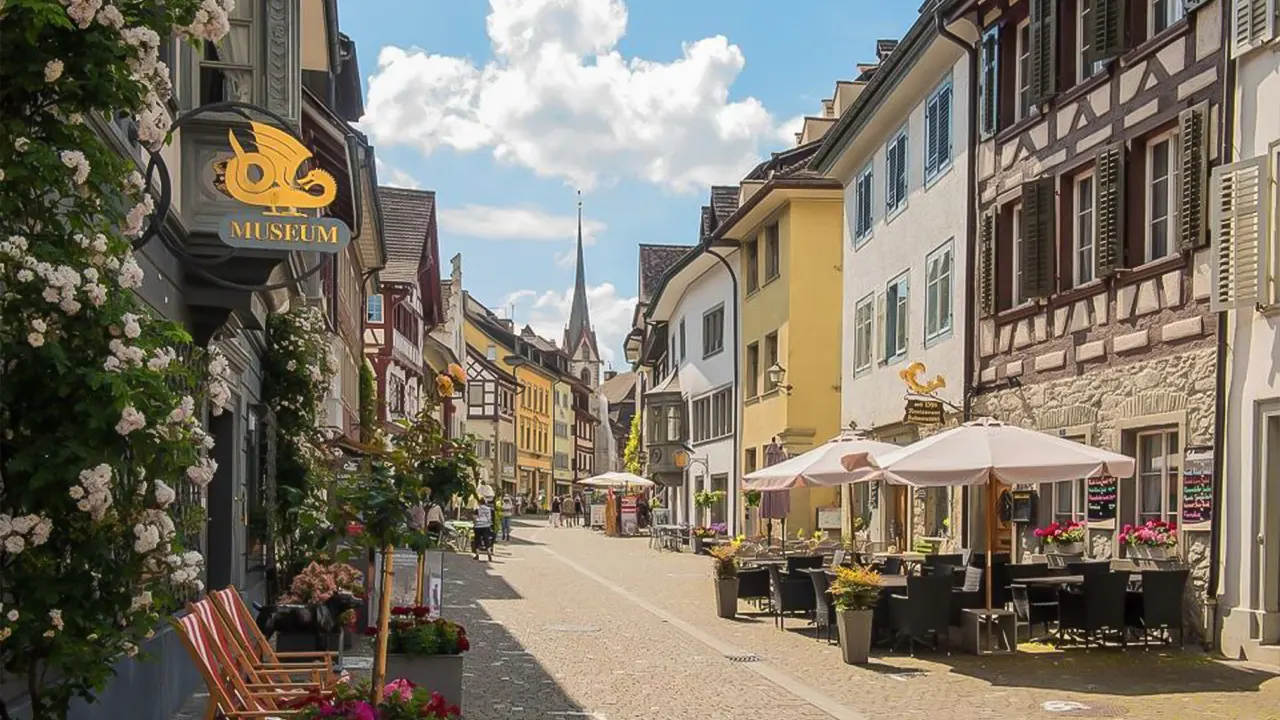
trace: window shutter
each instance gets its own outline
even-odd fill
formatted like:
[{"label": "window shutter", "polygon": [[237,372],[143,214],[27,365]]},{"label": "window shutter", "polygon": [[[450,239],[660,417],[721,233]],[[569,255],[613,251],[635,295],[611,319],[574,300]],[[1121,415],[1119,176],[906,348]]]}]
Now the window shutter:
[{"label": "window shutter", "polygon": [[1094,9],[1090,16],[1091,28],[1085,29],[1091,41],[1089,61],[1093,62],[1110,59],[1121,54],[1127,49],[1126,19],[1130,10],[1128,0],[1094,0]]},{"label": "window shutter", "polygon": [[1039,104],[1047,101],[1056,92],[1056,45],[1057,35],[1056,26],[1057,0],[1030,0],[1030,31],[1031,53],[1030,91],[1032,102]]},{"label": "window shutter", "polygon": [[1269,304],[1272,300],[1267,281],[1268,246],[1270,241],[1269,216],[1269,191],[1271,183],[1266,155],[1256,158],[1214,168],[1211,181],[1214,197],[1211,206],[1211,249],[1212,275],[1211,310],[1215,312],[1238,308],[1249,308],[1259,303]]},{"label": "window shutter", "polygon": [[[901,322],[897,323],[900,327],[896,331],[903,337],[904,341],[902,345],[903,352],[906,352],[910,346],[910,324],[911,320],[910,297],[910,284],[909,275],[903,279],[901,287],[903,310]],[[897,343],[895,338],[895,351],[897,348]]]},{"label": "window shutter", "polygon": [[951,118],[950,114],[952,95],[952,85],[947,84],[939,94],[938,101],[937,122],[938,148],[936,160],[936,169],[940,170],[949,165],[951,150]]},{"label": "window shutter", "polygon": [[941,104],[941,98],[940,93],[935,95],[927,102],[925,123],[926,127],[925,170],[926,177],[930,177],[937,171],[939,162],[940,138],[939,111]]},{"label": "window shutter", "polygon": [[897,144],[894,140],[888,147],[886,153],[886,178],[885,182],[886,202],[886,208],[893,209],[896,205],[897,181],[896,183],[897,171]]},{"label": "window shutter", "polygon": [[1275,29],[1276,0],[1234,0],[1232,49],[1233,56],[1241,54],[1268,41],[1273,37]]},{"label": "window shutter", "polygon": [[877,294],[876,301],[875,333],[876,355],[876,359],[879,364],[884,364],[888,358],[887,347],[886,318],[886,294],[882,292]]},{"label": "window shutter", "polygon": [[1056,207],[1055,178],[1049,177],[1023,184],[1023,251],[1020,258],[1023,278],[1023,294],[1025,298],[1046,297],[1053,293],[1054,279],[1054,257],[1056,250]]},{"label": "window shutter", "polygon": [[984,35],[980,89],[980,107],[981,111],[980,128],[984,137],[994,134],[997,128],[998,109],[999,49],[999,34],[1000,26],[996,25],[988,29]]},{"label": "window shutter", "polygon": [[1099,151],[1096,162],[1095,253],[1095,277],[1105,277],[1123,266],[1124,182],[1124,147],[1122,143],[1106,147]]},{"label": "window shutter", "polygon": [[1180,171],[1178,177],[1178,191],[1179,205],[1178,209],[1179,247],[1184,252],[1201,246],[1204,236],[1204,213],[1208,154],[1206,124],[1206,102],[1179,113],[1179,127]]},{"label": "window shutter", "polygon": [[983,215],[980,221],[978,287],[980,316],[988,316],[994,314],[996,310],[996,289],[995,285],[996,271],[996,220],[994,212],[988,212]]}]

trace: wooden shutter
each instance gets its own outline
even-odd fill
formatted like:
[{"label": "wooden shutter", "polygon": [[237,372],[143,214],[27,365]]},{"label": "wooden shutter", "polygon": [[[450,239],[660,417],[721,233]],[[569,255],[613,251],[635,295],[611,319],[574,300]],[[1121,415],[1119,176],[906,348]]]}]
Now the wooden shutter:
[{"label": "wooden shutter", "polygon": [[1021,260],[1023,297],[1027,298],[1046,297],[1053,293],[1054,285],[1054,258],[1056,251],[1056,178],[1049,177],[1023,184],[1023,238]]},{"label": "wooden shutter", "polygon": [[1038,104],[1046,102],[1056,92],[1057,58],[1057,0],[1030,0],[1030,33],[1031,52],[1030,93],[1032,102]]},{"label": "wooden shutter", "polygon": [[1232,55],[1236,56],[1268,41],[1273,37],[1275,30],[1276,0],[1233,0],[1232,37]]},{"label": "wooden shutter", "polygon": [[1123,247],[1124,207],[1125,184],[1124,179],[1124,145],[1120,143],[1102,149],[1097,153],[1096,168],[1095,242],[1095,277],[1104,277],[1123,267],[1124,259]]},{"label": "wooden shutter", "polygon": [[1093,62],[1110,59],[1123,53],[1127,48],[1127,35],[1126,20],[1130,11],[1128,0],[1094,0],[1094,7],[1089,19],[1090,27],[1085,29],[1090,41],[1090,51],[1088,61]]},{"label": "wooden shutter", "polygon": [[888,356],[886,351],[887,345],[886,320],[886,295],[883,291],[876,295],[875,340],[876,347],[875,357],[878,364],[884,364]]},{"label": "wooden shutter", "polygon": [[995,210],[983,214],[980,220],[979,254],[978,259],[978,295],[980,316],[989,316],[996,312],[996,224]]},{"label": "wooden shutter", "polygon": [[941,170],[950,164],[951,146],[951,104],[953,88],[950,82],[939,91],[937,98],[937,116],[936,125],[937,147],[935,163],[936,169]]},{"label": "wooden shutter", "polygon": [[983,38],[980,83],[980,130],[985,137],[994,134],[998,128],[999,68],[999,38],[1000,26],[996,25],[986,30]]},{"label": "wooden shutter", "polygon": [[1269,224],[1271,179],[1266,155],[1256,158],[1215,168],[1212,175],[1213,198],[1210,222],[1212,228],[1211,245],[1212,279],[1211,310],[1215,312],[1269,303],[1273,300],[1267,282],[1268,247],[1271,241]]},{"label": "wooden shutter", "polygon": [[1178,141],[1180,171],[1178,177],[1178,209],[1179,248],[1184,252],[1201,246],[1204,236],[1204,215],[1208,151],[1206,126],[1207,102],[1180,112]]},{"label": "wooden shutter", "polygon": [[930,177],[936,172],[939,160],[940,129],[939,122],[940,94],[936,94],[926,103],[925,124],[926,133],[925,144],[925,176]]}]

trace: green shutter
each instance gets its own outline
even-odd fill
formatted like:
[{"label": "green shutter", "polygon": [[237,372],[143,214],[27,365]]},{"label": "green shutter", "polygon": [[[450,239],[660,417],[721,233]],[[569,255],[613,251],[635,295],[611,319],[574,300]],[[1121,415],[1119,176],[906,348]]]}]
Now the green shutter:
[{"label": "green shutter", "polygon": [[1032,102],[1039,104],[1048,101],[1056,91],[1057,0],[1029,0],[1030,4],[1031,78],[1030,91]]},{"label": "green shutter", "polygon": [[1096,210],[1095,214],[1096,230],[1095,235],[1096,253],[1095,277],[1105,277],[1124,265],[1123,241],[1124,237],[1124,169],[1125,151],[1123,143],[1102,148],[1097,154],[1096,167]]},{"label": "green shutter", "polygon": [[980,316],[988,316],[996,313],[996,220],[994,212],[984,213],[980,221],[978,284],[979,304]]},{"label": "green shutter", "polygon": [[988,28],[983,37],[982,48],[980,85],[981,131],[985,137],[994,134],[998,128],[999,66],[999,39],[1000,25]]},{"label": "green shutter", "polygon": [[1181,251],[1186,252],[1202,245],[1205,237],[1205,221],[1207,162],[1206,104],[1202,103],[1179,114],[1179,133],[1180,167],[1178,192],[1179,204],[1178,212],[1179,246]]},{"label": "green shutter", "polygon": [[1128,0],[1094,0],[1094,9],[1090,16],[1090,28],[1086,29],[1086,35],[1091,41],[1089,61],[1093,62],[1110,59],[1123,53],[1127,48],[1127,34],[1126,21],[1129,11]]},{"label": "green shutter", "polygon": [[1023,296],[1027,298],[1047,297],[1053,293],[1056,245],[1056,179],[1049,177],[1023,184],[1023,238],[1021,260],[1021,268],[1023,275]]}]

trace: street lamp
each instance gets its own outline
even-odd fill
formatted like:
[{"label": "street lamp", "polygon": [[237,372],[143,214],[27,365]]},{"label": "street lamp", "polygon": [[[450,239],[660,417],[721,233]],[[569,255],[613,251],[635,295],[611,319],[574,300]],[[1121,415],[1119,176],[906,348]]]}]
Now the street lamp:
[{"label": "street lamp", "polygon": [[766,370],[766,376],[771,386],[777,389],[783,394],[790,394],[793,388],[790,384],[782,384],[786,374],[786,369],[782,367],[779,363],[776,362]]}]

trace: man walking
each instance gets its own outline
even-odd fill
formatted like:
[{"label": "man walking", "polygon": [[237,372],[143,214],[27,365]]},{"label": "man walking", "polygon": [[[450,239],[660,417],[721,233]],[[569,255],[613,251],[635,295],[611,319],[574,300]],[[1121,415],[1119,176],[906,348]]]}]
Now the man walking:
[{"label": "man walking", "polygon": [[550,523],[551,527],[559,527],[562,508],[561,500],[559,496],[553,496],[551,500],[550,511]]},{"label": "man walking", "polygon": [[515,505],[510,496],[504,494],[501,506],[502,510],[501,529],[503,541],[510,541],[511,517],[515,511]]},{"label": "man walking", "polygon": [[479,561],[479,553],[482,548],[488,551],[490,558],[492,557],[493,531],[493,509],[489,504],[490,500],[486,497],[482,497],[475,513],[473,528],[473,550],[475,559]]}]

